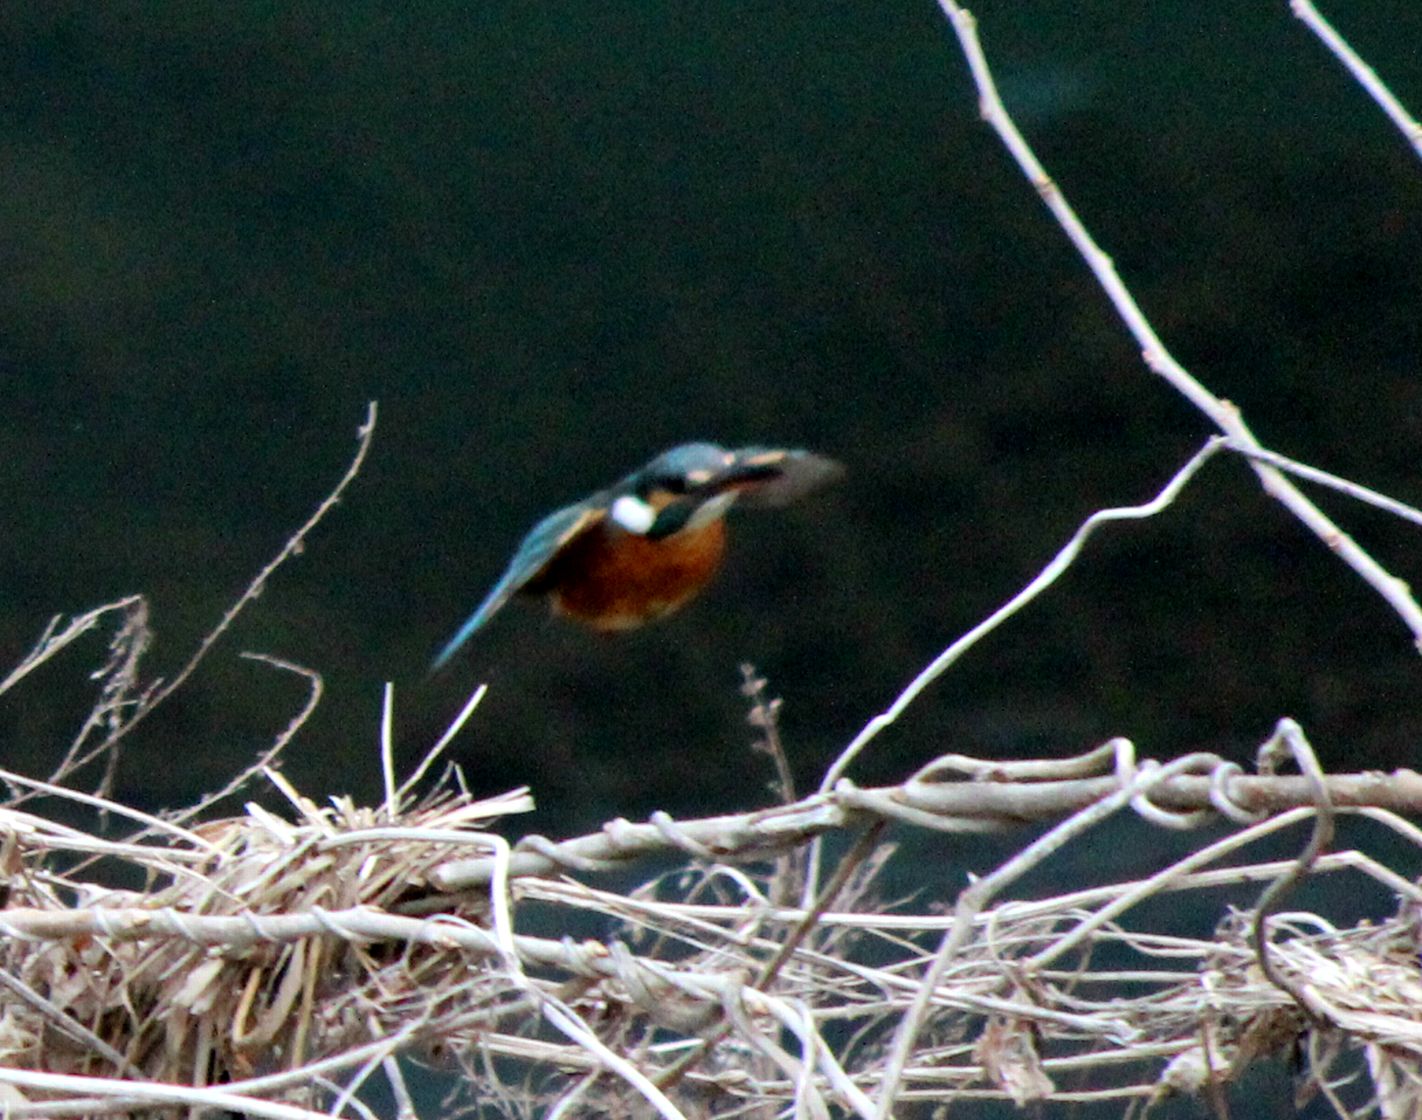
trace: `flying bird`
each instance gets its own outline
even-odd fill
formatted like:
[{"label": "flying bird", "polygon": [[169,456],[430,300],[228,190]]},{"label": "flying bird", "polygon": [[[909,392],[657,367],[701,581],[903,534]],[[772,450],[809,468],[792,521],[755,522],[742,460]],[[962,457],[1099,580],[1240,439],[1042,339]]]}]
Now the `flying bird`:
[{"label": "flying bird", "polygon": [[695,597],[718,571],[726,546],[724,515],[735,505],[758,508],[782,506],[842,475],[842,467],[833,460],[802,450],[753,447],[729,450],[708,442],[682,444],[661,454],[614,485],[545,516],[527,533],[498,583],[433,660],[432,672],[443,668],[476,631],[515,595],[546,596],[555,611],[600,631],[631,629],[671,614]]}]

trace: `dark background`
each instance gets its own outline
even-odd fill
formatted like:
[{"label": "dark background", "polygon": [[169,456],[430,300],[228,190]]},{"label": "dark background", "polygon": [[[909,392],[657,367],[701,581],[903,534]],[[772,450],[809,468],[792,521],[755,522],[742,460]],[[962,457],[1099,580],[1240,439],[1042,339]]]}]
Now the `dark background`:
[{"label": "dark background", "polygon": [[[1209,434],[1208,424],[1148,371],[1083,265],[979,118],[955,39],[933,3],[461,5],[403,2],[334,4],[62,3],[6,5],[0,32],[0,660],[16,662],[49,617],[139,591],[151,597],[158,637],[147,670],[168,675],[340,475],[369,398],[382,409],[371,461],[344,501],[184,689],[127,744],[117,793],[147,806],[173,806],[214,785],[268,742],[301,702],[302,682],[236,656],[260,649],[320,670],[328,695],[290,751],[287,772],[308,795],[379,796],[377,735],[381,682],[395,681],[400,760],[411,765],[481,679],[493,687],[453,753],[480,791],[532,783],[542,806],[528,826],[563,835],[619,814],[729,810],[765,803],[768,765],[750,750],[737,664],[753,661],[785,700],[784,735],[802,785],[939,649],[1019,589],[1094,508],[1145,500]],[[1269,447],[1421,502],[1422,162],[1282,3],[1120,4],[980,5],[983,36],[1010,109],[1180,360],[1245,414]],[[938,683],[851,773],[861,782],[896,780],[940,752],[1066,755],[1122,733],[1154,757],[1203,748],[1244,760],[1282,714],[1300,719],[1331,767],[1388,767],[1417,761],[1422,663],[1390,609],[1264,495],[1241,463],[1217,461],[1167,516],[1105,531],[1061,584]],[[836,489],[785,512],[737,516],[729,565],[711,592],[666,625],[615,638],[584,633],[517,603],[478,636],[451,675],[426,681],[428,659],[488,589],[531,521],[687,438],[806,446],[841,458],[850,472]],[[105,646],[95,634],[0,701],[6,765],[44,774],[76,726]],[[1414,110],[1422,109],[1422,5],[1400,0],[1340,6],[1341,28]],[[1420,576],[1417,529],[1324,493],[1319,500],[1404,580]]]}]

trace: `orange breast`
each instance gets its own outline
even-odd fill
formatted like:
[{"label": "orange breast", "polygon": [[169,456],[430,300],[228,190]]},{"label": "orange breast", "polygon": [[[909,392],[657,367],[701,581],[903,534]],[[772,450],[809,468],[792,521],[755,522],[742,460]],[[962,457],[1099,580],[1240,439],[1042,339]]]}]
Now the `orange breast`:
[{"label": "orange breast", "polygon": [[682,531],[661,540],[652,540],[603,524],[568,544],[550,567],[546,580],[556,610],[597,629],[614,630],[635,627],[673,612],[693,598],[715,574],[725,550],[725,525],[719,518],[698,529]]}]

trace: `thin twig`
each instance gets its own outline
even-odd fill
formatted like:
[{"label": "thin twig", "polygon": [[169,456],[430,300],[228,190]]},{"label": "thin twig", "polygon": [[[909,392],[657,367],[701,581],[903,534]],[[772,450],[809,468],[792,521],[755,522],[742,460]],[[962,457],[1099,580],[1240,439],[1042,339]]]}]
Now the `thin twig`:
[{"label": "thin twig", "polygon": [[270,746],[253,762],[215,792],[205,795],[192,805],[169,815],[169,821],[180,825],[205,813],[217,804],[241,790],[264,771],[276,765],[281,754],[318,707],[324,690],[322,676],[313,670],[267,654],[244,652],[241,656],[305,678],[308,684],[308,692],[304,704],[292,717]]},{"label": "thin twig", "polygon": [[261,595],[271,577],[286,561],[302,552],[308,535],[339,502],[362,468],[371,446],[377,418],[377,403],[368,402],[365,420],[359,428],[357,450],[343,475],[329,494],[228,608],[215,626],[203,637],[194,653],[173,678],[157,687],[110,738],[113,743],[126,736],[154,710],[185,683],[246,607]]},{"label": "thin twig", "polygon": [[1422,510],[1352,481],[1259,447],[1246,445],[1230,438],[1226,442],[1229,449],[1252,460],[1268,464],[1305,480],[1334,489],[1364,504],[1371,505],[1415,524],[1422,525]]},{"label": "thin twig", "polygon": [[1348,69],[1367,93],[1383,110],[1418,154],[1422,158],[1422,126],[1405,108],[1376,73],[1331,25],[1309,0],[1291,0],[1291,10]]},{"label": "thin twig", "polygon": [[951,644],[917,675],[886,710],[870,720],[842,751],[826,772],[820,783],[821,793],[832,788],[867,744],[900,717],[921,693],[977,643],[1045,591],[1069,568],[1098,527],[1113,522],[1148,519],[1168,508],[1203,466],[1223,447],[1224,439],[1213,436],[1176,472],[1154,498],[1143,504],[1097,511],[1083,522],[1053,558],[1021,591]]}]

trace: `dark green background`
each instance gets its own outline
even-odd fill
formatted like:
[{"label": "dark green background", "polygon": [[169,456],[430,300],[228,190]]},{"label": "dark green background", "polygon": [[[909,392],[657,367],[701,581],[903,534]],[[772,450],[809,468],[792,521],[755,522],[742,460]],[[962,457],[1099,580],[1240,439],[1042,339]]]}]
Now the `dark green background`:
[{"label": "dark green background", "polygon": [[[49,617],[139,590],[152,597],[158,638],[148,671],[168,674],[340,474],[368,399],[380,400],[381,422],[367,471],[192,682],[126,746],[119,794],[154,806],[181,803],[265,746],[300,701],[300,683],[236,656],[257,648],[323,672],[327,700],[291,750],[288,771],[305,793],[377,796],[379,687],[395,681],[401,761],[413,762],[479,679],[493,688],[454,752],[481,791],[532,783],[543,807],[536,826],[558,834],[659,807],[682,813],[763,804],[768,766],[749,751],[736,665],[753,660],[785,699],[784,734],[803,783],[940,648],[1023,585],[1092,509],[1147,498],[1206,436],[1209,425],[1144,368],[1101,293],[978,116],[955,41],[932,3],[266,4],[6,4],[0,33],[0,660],[15,662]],[[1019,122],[1179,358],[1244,412],[1269,446],[1414,501],[1421,501],[1422,162],[1282,3],[1079,4],[981,4],[983,38]],[[1167,517],[1105,532],[1062,584],[934,687],[853,773],[862,781],[896,779],[937,753],[1066,754],[1123,733],[1155,757],[1204,748],[1243,759],[1282,714],[1300,719],[1331,766],[1367,768],[1416,762],[1422,664],[1390,610],[1267,498],[1239,463],[1217,462]],[[686,438],[803,445],[840,457],[850,472],[838,489],[788,511],[737,517],[730,564],[708,595],[666,625],[618,638],[585,634],[516,604],[479,635],[453,675],[425,682],[428,658],[484,593],[531,521]],[[75,727],[104,645],[96,635],[0,701],[6,764],[44,773]],[[1342,28],[1414,110],[1422,110],[1422,5],[1400,0],[1337,5]],[[1404,579],[1421,573],[1418,530],[1325,494],[1320,500]]]}]

